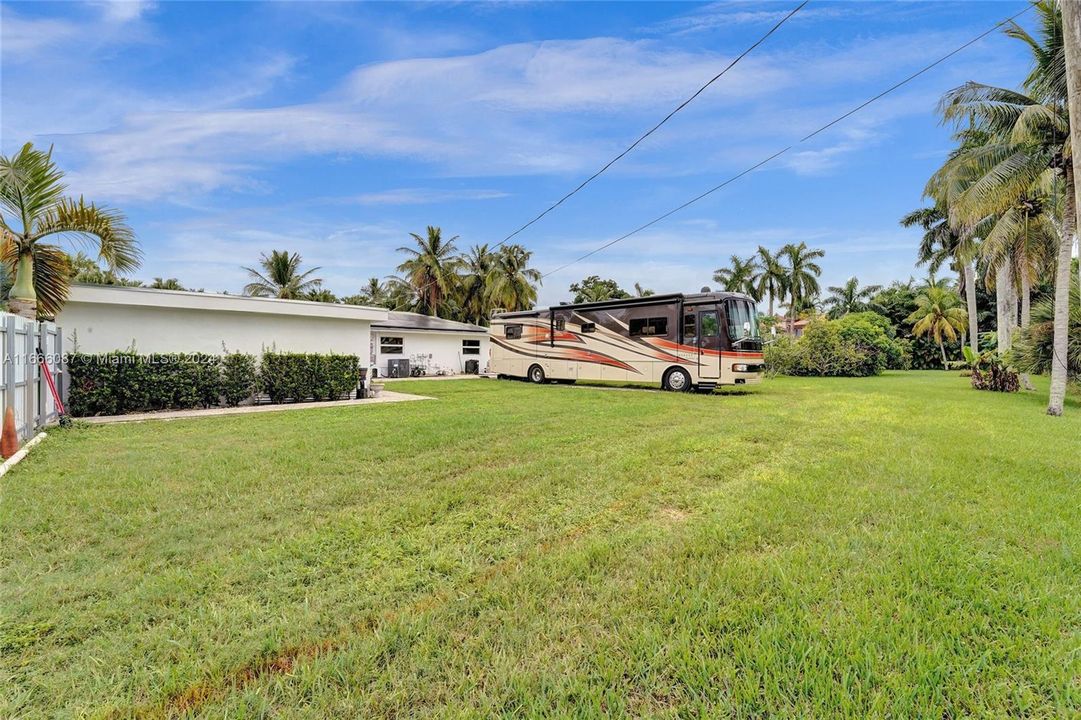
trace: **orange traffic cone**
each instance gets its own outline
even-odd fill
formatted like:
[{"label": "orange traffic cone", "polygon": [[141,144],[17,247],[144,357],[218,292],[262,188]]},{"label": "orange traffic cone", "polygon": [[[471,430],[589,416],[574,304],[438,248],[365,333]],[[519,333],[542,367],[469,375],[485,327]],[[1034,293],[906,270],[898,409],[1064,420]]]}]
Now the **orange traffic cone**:
[{"label": "orange traffic cone", "polygon": [[9,458],[15,454],[19,449],[19,441],[16,427],[14,411],[12,407],[8,407],[5,413],[2,431],[0,434],[0,455],[5,459]]}]

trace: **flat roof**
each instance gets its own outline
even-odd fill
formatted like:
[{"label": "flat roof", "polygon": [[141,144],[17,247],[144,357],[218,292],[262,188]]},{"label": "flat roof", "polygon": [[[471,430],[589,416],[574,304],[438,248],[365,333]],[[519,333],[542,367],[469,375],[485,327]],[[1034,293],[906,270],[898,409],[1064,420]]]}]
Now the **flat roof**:
[{"label": "flat roof", "polygon": [[238,295],[90,284],[72,284],[68,304],[78,303],[170,309],[179,309],[330,318],[373,322],[385,320],[389,313],[385,308],[271,298],[262,298]]},{"label": "flat roof", "polygon": [[405,330],[415,330],[441,332],[474,333],[486,334],[490,331],[487,328],[472,324],[459,322],[417,313],[407,312],[389,311],[387,319],[373,323],[373,328]]}]

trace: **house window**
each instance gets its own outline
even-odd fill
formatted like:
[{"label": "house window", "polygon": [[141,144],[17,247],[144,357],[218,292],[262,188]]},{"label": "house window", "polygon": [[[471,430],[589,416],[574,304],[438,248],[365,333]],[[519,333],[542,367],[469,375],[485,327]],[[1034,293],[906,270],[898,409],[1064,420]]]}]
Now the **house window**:
[{"label": "house window", "polygon": [[656,318],[635,318],[630,320],[629,325],[630,336],[644,336],[667,335],[667,318],[661,317]]},{"label": "house window", "polygon": [[581,323],[581,333],[592,333],[596,332],[596,327],[595,323],[591,322]]},{"label": "house window", "polygon": [[402,354],[404,349],[404,339],[401,337],[390,337],[380,336],[380,354]]},{"label": "house window", "polygon": [[480,355],[480,340],[462,340],[462,355]]},{"label": "house window", "polygon": [[505,326],[505,337],[508,339],[520,339],[522,336],[523,326],[520,324],[509,324]]},{"label": "house window", "polygon": [[564,317],[557,317],[554,322],[554,326],[556,331],[564,331],[565,327],[566,321]]}]

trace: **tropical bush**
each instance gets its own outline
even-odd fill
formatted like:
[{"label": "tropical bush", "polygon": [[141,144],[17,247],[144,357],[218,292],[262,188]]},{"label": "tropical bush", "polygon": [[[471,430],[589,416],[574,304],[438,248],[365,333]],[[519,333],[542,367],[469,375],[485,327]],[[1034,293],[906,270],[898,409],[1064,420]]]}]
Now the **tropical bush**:
[{"label": "tropical bush", "polygon": [[[1030,325],[1016,338],[1009,357],[1010,363],[1020,371],[1036,374],[1049,374],[1054,360],[1053,354],[1054,318],[1054,297],[1048,296],[1033,303]],[[1068,378],[1074,382],[1081,382],[1081,293],[1076,279],[1071,292],[1071,301],[1069,307],[1066,362]]]},{"label": "tropical bush", "polygon": [[893,338],[889,321],[871,312],[855,313],[833,321],[820,318],[810,323],[798,341],[785,337],[765,347],[765,359],[768,371],[775,374],[806,376],[865,376],[876,375],[889,368],[904,369],[908,364],[908,354],[905,345]]},{"label": "tropical bush", "polygon": [[260,381],[262,391],[267,394],[272,402],[279,403],[289,400],[302,401],[310,399],[321,400],[336,400],[356,388],[359,373],[359,365],[356,356],[347,355],[265,352],[262,357]]},{"label": "tropical bush", "polygon": [[102,354],[73,354],[68,361],[71,383],[69,395],[70,410],[75,416],[120,414],[140,411],[208,407],[219,404],[222,387],[219,359],[214,356],[195,354],[157,354],[139,355],[129,350]]},{"label": "tropical bush", "polygon": [[259,386],[259,377],[257,361],[254,355],[243,353],[230,353],[221,358],[222,398],[226,406],[236,406],[254,396]]},{"label": "tropical bush", "polygon": [[222,357],[200,354],[137,354],[131,350],[99,354],[76,353],[67,359],[70,376],[69,409],[74,416],[111,415],[148,411],[238,405],[254,398],[259,391],[265,392],[273,403],[291,400],[332,400],[341,398],[355,388],[358,375],[358,359],[353,355],[278,353],[264,353],[261,368],[254,355],[239,353],[228,354]]},{"label": "tropical bush", "polygon": [[983,352],[978,355],[973,352],[970,347],[966,346],[962,350],[971,372],[971,383],[974,389],[1001,392],[1017,392],[1020,386],[1018,373],[1009,368],[1007,364],[996,352],[990,351]]}]

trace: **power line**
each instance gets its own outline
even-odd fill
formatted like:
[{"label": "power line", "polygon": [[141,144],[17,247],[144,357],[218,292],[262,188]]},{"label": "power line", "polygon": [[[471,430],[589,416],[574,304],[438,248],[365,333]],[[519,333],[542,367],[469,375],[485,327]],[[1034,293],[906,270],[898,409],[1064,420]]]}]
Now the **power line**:
[{"label": "power line", "polygon": [[805,136],[795,143],[780,150],[677,207],[625,234],[598,247],[568,263],[542,275],[542,279],[561,271],[606,249],[646,229],[714,193],[786,153],[795,146],[805,142],[856,113],[915,79],[1011,22],[1028,12],[1033,6],[1029,5],[1019,12],[1001,21],[994,26],[897,83],[827,123]]},{"label": "power line", "polygon": [[[731,62],[631,144],[589,177],[546,209],[494,245],[491,250],[498,249],[561,205],[601,175],[659,129],[741,61],[754,50],[763,43],[791,18],[806,6],[810,0],[805,0],[775,24],[762,36],[737,56]],[[428,288],[434,283],[427,283],[415,291],[418,295]]]},{"label": "power line", "polygon": [[714,76],[661,120],[637,139],[630,145],[580,184],[538,215],[510,234],[493,247],[499,247],[538,221],[581,190],[629,153],[693,101],[710,86],[722,77],[745,57],[772,35],[786,22],[808,4],[809,0],[805,0],[774,25],[760,38],[736,57],[722,70]]}]

